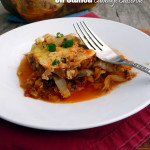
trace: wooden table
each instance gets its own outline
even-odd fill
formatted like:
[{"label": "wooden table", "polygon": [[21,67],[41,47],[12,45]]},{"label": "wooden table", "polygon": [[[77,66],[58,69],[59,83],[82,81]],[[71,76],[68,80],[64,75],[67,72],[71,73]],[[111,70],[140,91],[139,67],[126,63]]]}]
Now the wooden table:
[{"label": "wooden table", "polygon": [[[118,3],[113,7],[111,7],[111,3],[103,4],[98,4],[93,8],[89,10],[93,12],[102,18],[116,21],[132,26],[136,28],[145,28],[150,29],[150,5],[150,0],[143,0],[143,3],[141,4],[122,4]],[[10,30],[18,27],[24,25],[24,24],[19,23],[15,23],[7,21],[7,19],[10,14],[5,10],[0,1],[0,35]],[[148,141],[138,148],[138,150],[150,150],[150,140],[148,140]],[[150,30],[149,29],[149,34],[150,32]]]},{"label": "wooden table", "polygon": [[96,4],[98,5],[90,10],[92,11],[104,19],[107,19],[120,22],[131,26],[137,28],[146,28],[150,29],[150,0],[143,0],[143,3],[141,4],[137,3],[131,4],[127,4],[115,3],[117,4],[113,7],[111,7],[111,3],[107,4]]}]

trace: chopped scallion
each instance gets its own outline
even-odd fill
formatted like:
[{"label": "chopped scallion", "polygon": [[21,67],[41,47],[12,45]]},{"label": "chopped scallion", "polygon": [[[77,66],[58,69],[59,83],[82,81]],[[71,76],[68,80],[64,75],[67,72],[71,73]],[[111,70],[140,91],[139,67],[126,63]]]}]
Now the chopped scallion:
[{"label": "chopped scallion", "polygon": [[52,64],[52,65],[56,65],[60,64],[60,61],[57,59],[55,59]]},{"label": "chopped scallion", "polygon": [[56,45],[52,43],[48,44],[46,44],[48,48],[48,51],[53,52],[57,51],[56,50]]},{"label": "chopped scallion", "polygon": [[63,47],[65,47],[65,48],[73,46],[73,39],[71,40],[63,41]]},{"label": "chopped scallion", "polygon": [[57,36],[57,38],[63,37],[64,35],[59,32],[58,32],[56,36]]}]

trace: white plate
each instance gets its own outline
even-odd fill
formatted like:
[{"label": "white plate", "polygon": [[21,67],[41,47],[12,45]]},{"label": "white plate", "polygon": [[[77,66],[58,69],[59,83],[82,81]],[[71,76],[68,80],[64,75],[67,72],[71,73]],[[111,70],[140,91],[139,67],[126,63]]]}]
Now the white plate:
[{"label": "white plate", "polygon": [[6,33],[0,36],[0,44],[1,48],[0,55],[0,71],[1,69],[0,77],[1,81],[0,86],[0,116],[5,119],[11,122],[25,126],[39,129],[58,130],[72,130],[90,128],[105,125],[125,118],[137,112],[150,104],[150,76],[137,70],[138,76],[132,80],[121,85],[105,96],[87,101],[70,104],[60,104],[48,103],[43,101],[25,97],[23,91],[19,86],[19,81],[17,75],[16,76],[17,69],[24,54],[30,51],[31,46],[34,41],[34,39],[47,33],[56,34],[58,31],[64,34],[75,33],[75,31],[72,24],[78,21],[83,20],[95,31],[100,38],[113,48],[120,50],[127,58],[136,62],[143,64],[150,62],[150,38],[145,34],[129,26],[115,22],[101,19],[85,18],[65,18],[61,19],[55,19],[33,23],[16,29]]}]

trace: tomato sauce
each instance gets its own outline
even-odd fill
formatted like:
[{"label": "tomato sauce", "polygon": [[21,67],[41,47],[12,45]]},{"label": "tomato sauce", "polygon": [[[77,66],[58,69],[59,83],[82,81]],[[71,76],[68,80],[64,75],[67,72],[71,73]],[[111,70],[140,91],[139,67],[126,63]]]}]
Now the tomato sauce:
[{"label": "tomato sauce", "polygon": [[[70,97],[64,99],[59,95],[53,96],[52,98],[46,99],[40,99],[47,102],[60,103],[72,103],[79,102],[87,100],[92,100],[90,99],[96,98],[108,93],[108,91],[106,92],[102,92],[103,84],[104,83],[100,83],[94,82],[96,83],[89,83],[84,87],[81,88],[83,89],[73,91]],[[25,92],[27,90],[25,84],[25,83],[29,77],[33,72],[28,61],[26,57],[24,57],[21,62],[17,72],[17,74],[19,78],[21,89],[22,87]],[[110,85],[112,86],[112,88],[116,87],[117,84],[118,86],[118,83],[114,83]],[[97,83],[98,87],[98,88],[95,89],[94,84],[96,85]],[[40,98],[35,98],[38,99]]]}]

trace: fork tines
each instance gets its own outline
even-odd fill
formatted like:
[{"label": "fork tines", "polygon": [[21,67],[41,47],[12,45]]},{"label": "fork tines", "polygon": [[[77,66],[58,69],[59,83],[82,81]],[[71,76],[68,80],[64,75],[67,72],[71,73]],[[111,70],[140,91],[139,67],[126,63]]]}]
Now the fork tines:
[{"label": "fork tines", "polygon": [[95,33],[90,29],[84,21],[80,21],[82,22],[74,24],[73,25],[76,31],[79,36],[83,41],[85,44],[89,49],[93,49],[97,51],[102,50],[103,46],[106,45],[103,41],[99,39]]}]

